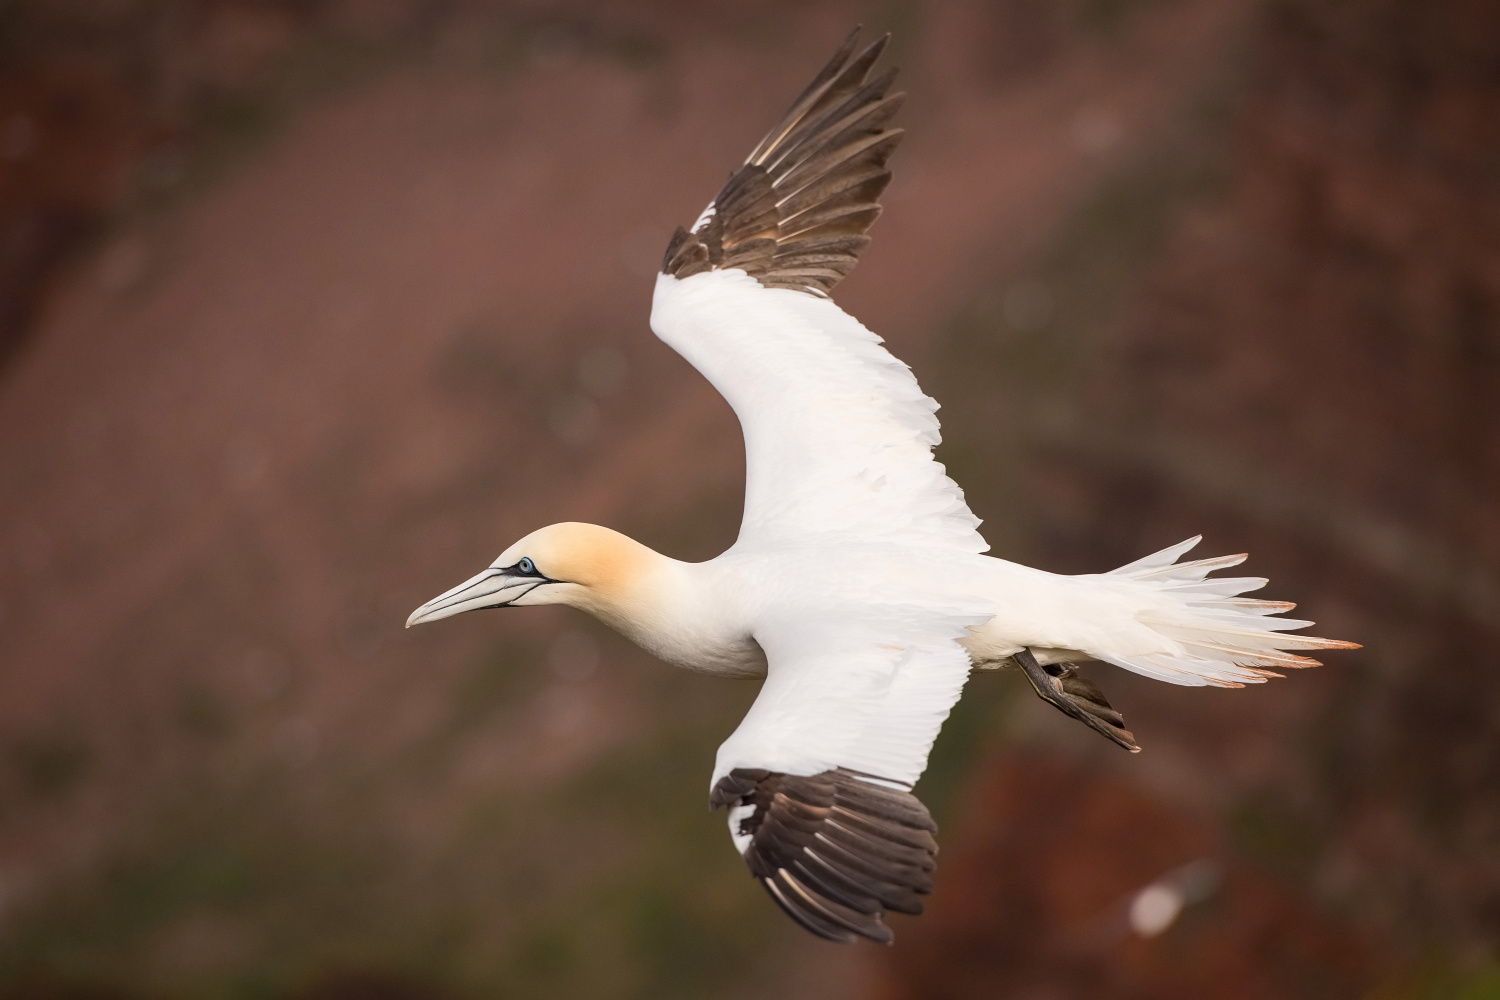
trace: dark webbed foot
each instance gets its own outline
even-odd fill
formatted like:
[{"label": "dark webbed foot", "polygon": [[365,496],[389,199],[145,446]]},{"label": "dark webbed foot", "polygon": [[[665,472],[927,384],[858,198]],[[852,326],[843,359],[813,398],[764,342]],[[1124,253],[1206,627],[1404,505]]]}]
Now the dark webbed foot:
[{"label": "dark webbed foot", "polygon": [[1082,722],[1120,746],[1132,752],[1141,751],[1132,734],[1124,728],[1122,715],[1112,708],[1099,688],[1078,674],[1075,664],[1058,664],[1040,665],[1029,649],[1023,649],[1013,656],[1040,697],[1067,715]]}]

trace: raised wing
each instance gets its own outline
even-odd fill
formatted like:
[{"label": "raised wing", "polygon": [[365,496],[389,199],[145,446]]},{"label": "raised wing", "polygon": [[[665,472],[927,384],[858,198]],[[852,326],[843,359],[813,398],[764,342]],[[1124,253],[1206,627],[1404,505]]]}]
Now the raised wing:
[{"label": "raised wing", "polygon": [[885,127],[901,96],[886,96],[892,73],[866,80],[884,39],[855,56],[853,35],[736,173],[691,233],[679,229],[657,284],[651,322],[656,333],[707,377],[735,409],[744,430],[747,454],[747,497],[740,541],[761,544],[851,531],[864,539],[895,535],[914,543],[983,552],[986,548],[960,490],[930,456],[940,439],[935,402],[923,394],[908,368],[883,349],[881,340],[829,300],[825,293],[851,269],[880,208],[874,201],[890,178],[884,165],[900,134]]},{"label": "raised wing", "polygon": [[826,294],[851,271],[869,239],[865,234],[881,212],[877,199],[891,178],[885,162],[901,139],[901,130],[885,128],[906,95],[886,93],[896,74],[894,68],[870,80],[869,71],[889,39],[883,36],[854,57],[857,29],[734,174],[691,231],[679,227],[667,249],[662,271],[681,280],[712,269],[739,268],[766,285]]},{"label": "raised wing", "polygon": [[[730,806],[730,833],[750,869],[787,913],[812,932],[837,941],[862,937],[888,943],[892,935],[881,919],[886,909],[920,914],[936,853],[935,824],[910,789],[923,770],[933,741],[970,673],[968,655],[954,640],[966,627],[986,620],[990,609],[966,599],[893,599],[879,578],[843,605],[773,611],[754,634],[767,655],[768,675],[762,690],[740,726],[718,751],[710,804]],[[907,574],[896,569],[883,579],[894,582]]]}]

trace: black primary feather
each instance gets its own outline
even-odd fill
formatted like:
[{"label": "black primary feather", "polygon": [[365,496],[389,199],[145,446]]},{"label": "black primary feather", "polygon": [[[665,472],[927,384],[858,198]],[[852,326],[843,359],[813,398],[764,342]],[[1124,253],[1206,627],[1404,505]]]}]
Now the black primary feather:
[{"label": "black primary feather", "polygon": [[882,210],[878,200],[892,176],[885,165],[904,133],[886,126],[905,99],[905,93],[887,94],[897,74],[893,68],[870,79],[871,68],[890,38],[884,35],[856,54],[857,28],[724,186],[711,205],[709,216],[693,233],[679,226],[665,252],[662,272],[683,279],[710,269],[739,268],[767,286],[790,288],[826,296],[853,268],[870,239],[866,234]]},{"label": "black primary feather", "polygon": [[860,937],[888,945],[894,937],[882,918],[886,910],[919,915],[923,908],[921,897],[931,892],[936,852],[936,826],[924,805],[910,792],[841,768],[811,776],[794,776],[757,769],[736,769],[719,781],[711,793],[711,807],[749,805],[754,809],[738,820],[738,834],[751,838],[743,855],[750,870],[780,906],[803,927],[829,940],[851,942]]}]

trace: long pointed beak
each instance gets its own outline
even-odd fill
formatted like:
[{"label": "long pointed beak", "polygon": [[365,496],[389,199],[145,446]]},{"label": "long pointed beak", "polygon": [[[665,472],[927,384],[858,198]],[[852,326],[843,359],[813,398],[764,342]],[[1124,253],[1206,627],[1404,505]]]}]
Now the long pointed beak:
[{"label": "long pointed beak", "polygon": [[471,610],[506,606],[536,587],[550,581],[543,578],[515,575],[500,567],[490,567],[471,579],[420,606],[407,619],[406,626],[443,619]]}]

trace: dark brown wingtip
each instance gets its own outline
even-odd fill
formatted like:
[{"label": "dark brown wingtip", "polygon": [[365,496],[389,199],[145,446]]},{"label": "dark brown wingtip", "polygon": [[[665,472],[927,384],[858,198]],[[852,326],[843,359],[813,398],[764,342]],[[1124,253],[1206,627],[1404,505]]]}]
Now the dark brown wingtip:
[{"label": "dark brown wingtip", "polygon": [[878,200],[890,178],[887,161],[904,135],[888,124],[906,96],[887,93],[897,73],[892,68],[870,79],[871,68],[890,42],[886,33],[855,53],[860,31],[857,27],[731,178],[712,203],[713,211],[697,232],[678,231],[664,257],[663,272],[682,279],[710,269],[741,269],[767,287],[785,288],[825,296],[852,271],[869,240],[866,233],[882,212]]},{"label": "dark brown wingtip", "polygon": [[782,909],[808,931],[830,940],[848,942],[861,938],[889,945],[895,937],[882,920],[886,910],[920,915],[923,896],[931,892],[936,852],[936,825],[923,804],[905,789],[843,769],[803,777],[755,769],[736,769],[716,783],[710,797],[711,806],[750,804],[755,809],[739,821],[738,835],[751,837],[743,855],[750,870]]},{"label": "dark brown wingtip", "polygon": [[745,164],[756,164],[774,144],[784,136],[788,123],[796,120],[817,102],[818,98],[845,69],[863,27],[858,24],[843,41],[830,59],[793,101],[784,114],[745,160]]},{"label": "dark brown wingtip", "polygon": [[[858,72],[862,78],[866,76],[870,68],[884,52],[891,40],[891,34],[888,32],[877,37],[861,52],[851,60],[847,72],[851,73]],[[893,68],[888,71],[894,79],[897,70]],[[856,34],[862,29],[856,28]]]},{"label": "dark brown wingtip", "polygon": [[833,55],[809,84],[793,103],[795,105],[844,72],[863,32],[863,24],[858,24],[844,37]]}]

